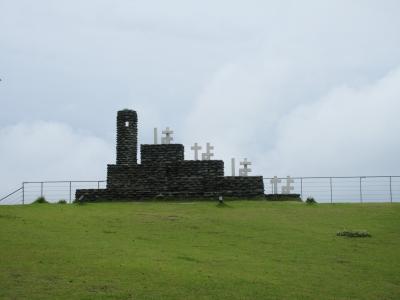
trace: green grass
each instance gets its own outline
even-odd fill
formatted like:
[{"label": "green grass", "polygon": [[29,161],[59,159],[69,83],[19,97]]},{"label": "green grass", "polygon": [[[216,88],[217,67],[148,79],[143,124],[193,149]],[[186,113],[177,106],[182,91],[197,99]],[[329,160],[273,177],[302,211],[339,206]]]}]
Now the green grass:
[{"label": "green grass", "polygon": [[[0,299],[400,299],[400,204],[362,204],[308,205],[301,203],[288,203],[257,201],[232,201],[225,207],[217,207],[216,202],[180,203],[104,203],[80,205],[65,205],[49,204],[18,206],[0,206]],[[344,230],[366,230],[373,236],[369,238],[349,238],[336,236],[337,231]]]}]

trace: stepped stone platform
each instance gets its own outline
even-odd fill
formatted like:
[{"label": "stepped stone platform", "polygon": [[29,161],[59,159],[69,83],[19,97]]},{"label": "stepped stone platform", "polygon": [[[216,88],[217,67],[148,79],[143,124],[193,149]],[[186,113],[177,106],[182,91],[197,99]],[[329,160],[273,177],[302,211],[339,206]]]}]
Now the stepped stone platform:
[{"label": "stepped stone platform", "polygon": [[264,185],[262,176],[224,176],[224,162],[220,160],[184,160],[184,146],[180,144],[166,144],[140,145],[141,164],[137,164],[137,115],[135,111],[129,110],[118,111],[117,122],[117,164],[109,164],[107,170],[107,189],[80,189],[76,191],[76,199],[80,201],[132,201],[159,197],[188,198],[203,198],[223,196],[250,198],[264,195]]}]

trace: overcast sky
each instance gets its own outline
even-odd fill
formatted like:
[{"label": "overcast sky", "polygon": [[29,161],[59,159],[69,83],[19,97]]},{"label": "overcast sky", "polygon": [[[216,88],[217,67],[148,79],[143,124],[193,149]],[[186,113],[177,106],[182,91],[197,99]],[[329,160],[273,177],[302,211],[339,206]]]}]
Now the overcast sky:
[{"label": "overcast sky", "polygon": [[[254,175],[274,176],[377,175],[400,175],[400,1],[394,0],[236,1],[176,1],[88,0],[84,1],[0,0],[0,132],[0,195],[4,194],[19,186],[22,181],[52,179],[105,179],[106,164],[115,162],[115,119],[117,110],[128,108],[138,111],[140,143],[151,143],[153,127],[173,127],[175,142],[184,144],[187,150],[195,142],[211,142],[215,147],[216,158],[223,159],[229,171],[230,157],[247,158],[253,162]],[[188,150],[185,158],[192,159],[193,155]]]}]

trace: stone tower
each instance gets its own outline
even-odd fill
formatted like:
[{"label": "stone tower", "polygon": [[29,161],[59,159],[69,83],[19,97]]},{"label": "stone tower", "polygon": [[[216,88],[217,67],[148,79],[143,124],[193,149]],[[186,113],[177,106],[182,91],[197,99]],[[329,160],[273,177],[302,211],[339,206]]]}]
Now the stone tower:
[{"label": "stone tower", "polygon": [[117,118],[117,152],[116,161],[117,165],[137,165],[137,136],[138,132],[137,125],[138,120],[136,111],[126,109],[124,110],[118,111]]}]

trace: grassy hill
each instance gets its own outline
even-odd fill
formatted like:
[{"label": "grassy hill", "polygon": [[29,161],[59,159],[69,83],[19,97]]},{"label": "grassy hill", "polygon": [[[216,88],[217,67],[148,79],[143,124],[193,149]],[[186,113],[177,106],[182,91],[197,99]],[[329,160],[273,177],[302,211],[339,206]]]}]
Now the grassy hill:
[{"label": "grassy hill", "polygon": [[[256,201],[228,202],[228,207],[218,207],[212,202],[182,203],[106,203],[79,205],[41,204],[21,206],[0,206],[0,299],[400,299],[400,204],[344,204],[308,206],[302,203],[276,203]],[[349,238],[336,236],[336,232],[343,229],[367,230],[372,234],[372,238]]]}]

